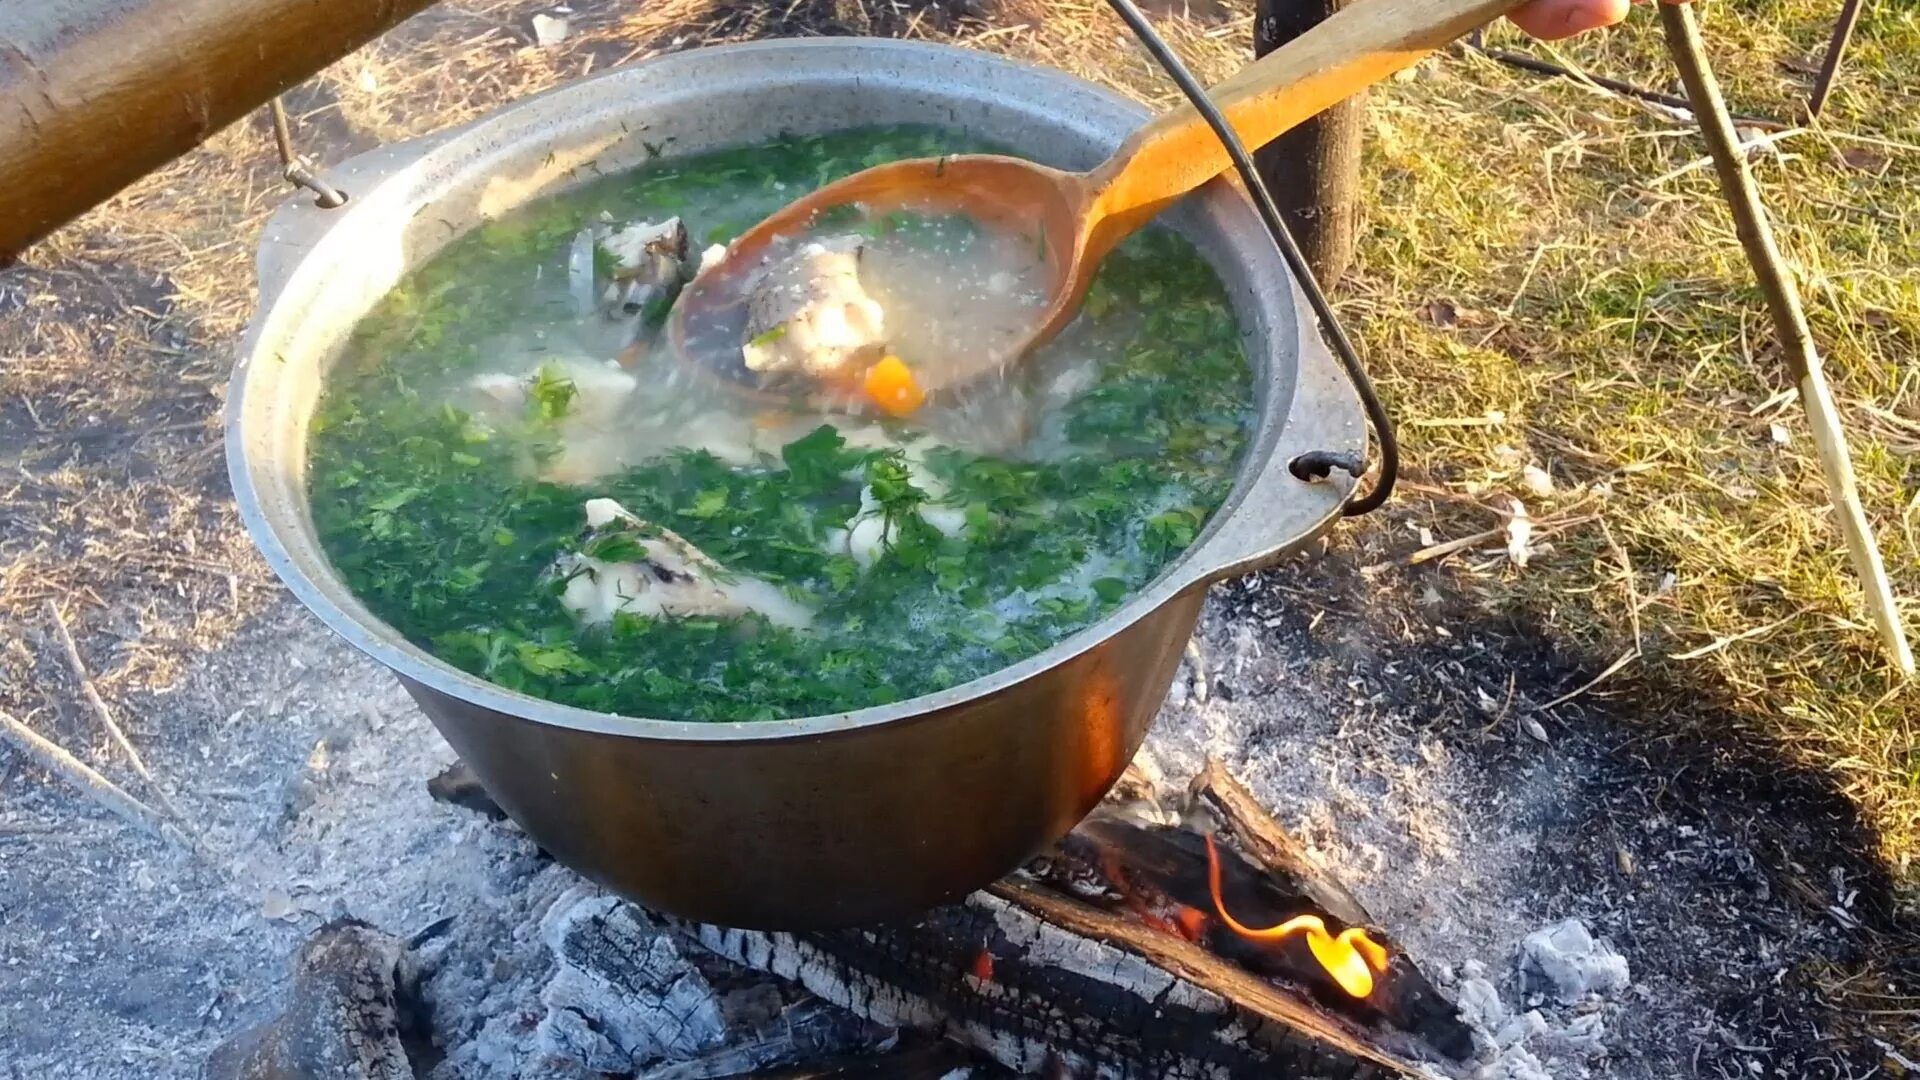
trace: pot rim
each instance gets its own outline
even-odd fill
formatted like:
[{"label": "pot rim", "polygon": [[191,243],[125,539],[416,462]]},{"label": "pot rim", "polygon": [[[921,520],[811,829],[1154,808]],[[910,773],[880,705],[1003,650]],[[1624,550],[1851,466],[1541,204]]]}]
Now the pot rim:
[{"label": "pot rim", "polygon": [[[1323,532],[1336,519],[1351,481],[1317,485],[1324,496],[1304,514],[1290,513],[1299,532],[1251,546],[1247,536],[1229,537],[1236,516],[1263,507],[1247,497],[1298,451],[1312,447],[1284,445],[1301,418],[1295,407],[1310,376],[1350,388],[1302,314],[1302,296],[1282,265],[1290,293],[1277,329],[1296,337],[1300,370],[1290,400],[1276,400],[1255,382],[1262,400],[1231,490],[1191,545],[1113,612],[1031,656],[947,689],[885,705],[779,720],[705,722],[629,716],[566,705],[506,688],[459,669],[417,646],[361,604],[329,565],[322,581],[305,571],[282,540],[283,523],[267,510],[250,469],[244,422],[249,375],[271,313],[308,278],[325,270],[317,249],[299,256],[251,321],[228,389],[225,446],[236,503],[250,536],[290,592],[338,636],[403,679],[490,711],[544,725],[661,742],[774,742],[845,735],[867,728],[935,719],[955,707],[988,697],[1065,665],[1191,589],[1271,563]],[[576,80],[506,104],[478,120],[406,143],[374,149],[328,171],[352,172],[357,162],[372,161],[375,188],[401,168],[471,153],[516,126],[517,107],[542,98],[565,96],[593,83],[628,78],[641,69],[660,71],[723,53],[767,55],[858,50],[855,61],[878,52],[963,54],[969,62],[1053,79],[1139,125],[1153,114],[1145,106],[1059,69],[943,44],[875,38],[774,39],[707,47],[662,56]],[[1223,180],[1214,180],[1198,194],[1228,213],[1256,223],[1250,203]],[[1351,416],[1307,418],[1310,426],[1350,434],[1357,424],[1358,400],[1343,402]],[[333,211],[323,233],[351,214],[373,212],[364,198]],[[1262,447],[1260,423],[1277,412],[1279,431]],[[1249,532],[1261,523],[1242,522],[1239,532]]]}]

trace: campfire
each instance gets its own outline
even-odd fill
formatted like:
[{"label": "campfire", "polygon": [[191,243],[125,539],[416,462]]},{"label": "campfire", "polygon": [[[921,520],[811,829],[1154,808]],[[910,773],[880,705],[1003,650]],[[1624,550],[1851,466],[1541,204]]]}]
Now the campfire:
[{"label": "campfire", "polygon": [[[989,888],[915,919],[843,931],[765,932],[694,923],[603,896],[549,939],[564,962],[586,969],[596,986],[657,1011],[672,1039],[653,1033],[647,1076],[944,1077],[963,1067],[978,1076],[1012,1073],[1078,1078],[1347,1077],[1447,1075],[1474,1050],[1470,1030],[1410,957],[1335,878],[1313,866],[1296,843],[1223,768],[1211,764],[1185,792],[1171,795],[1133,770],[1112,799],[1049,852]],[[494,809],[457,767],[429,785],[436,798],[484,812]],[[779,1007],[742,1011],[739,986],[780,985]],[[246,1041],[256,1055],[287,1044],[256,1031]],[[403,978],[393,984],[391,1013],[405,1015]],[[383,953],[368,962],[386,971],[395,964]],[[289,1011],[277,1024],[312,1024]],[[706,994],[688,993],[690,970]]]}]

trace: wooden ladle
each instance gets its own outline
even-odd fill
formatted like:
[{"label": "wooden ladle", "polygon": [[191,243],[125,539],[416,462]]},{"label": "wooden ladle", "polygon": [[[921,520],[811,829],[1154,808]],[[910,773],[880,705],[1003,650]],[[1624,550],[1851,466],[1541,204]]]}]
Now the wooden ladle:
[{"label": "wooden ladle", "polygon": [[[932,395],[1012,364],[1070,323],[1104,256],[1163,209],[1229,168],[1228,153],[1196,110],[1185,105],[1161,115],[1134,133],[1108,161],[1086,173],[1066,172],[1004,155],[964,155],[902,161],[866,169],[792,203],[732,241],[723,263],[693,280],[672,312],[667,333],[678,360],[721,376],[737,389],[768,398],[795,395],[792,384],[768,384],[742,362],[739,334],[718,313],[739,308],[773,241],[808,230],[822,211],[857,204],[870,213],[906,208],[931,212],[960,212],[1041,240],[1050,298],[1027,333],[1003,349],[987,349],[914,371],[922,389]],[[1263,145],[1303,121],[1518,6],[1520,0],[1360,0],[1211,89],[1209,96],[1249,148]]]}]

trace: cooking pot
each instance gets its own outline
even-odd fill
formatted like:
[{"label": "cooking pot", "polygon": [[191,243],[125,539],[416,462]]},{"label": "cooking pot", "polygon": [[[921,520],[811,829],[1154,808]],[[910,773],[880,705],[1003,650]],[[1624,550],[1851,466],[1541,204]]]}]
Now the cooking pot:
[{"label": "cooking pot", "polygon": [[390,668],[503,809],[544,849],[579,872],[649,906],[696,920],[763,929],[835,927],[906,915],[956,898],[1004,874],[1066,832],[1101,799],[1135,753],[1166,694],[1210,583],[1270,564],[1314,538],[1337,518],[1352,481],[1302,482],[1287,465],[1306,451],[1363,452],[1366,435],[1356,394],[1311,328],[1303,300],[1243,195],[1217,180],[1165,217],[1196,244],[1227,286],[1254,376],[1258,418],[1233,490],[1192,546],[1147,587],[1107,618],[1031,658],[952,689],[889,706],[765,723],[700,723],[596,713],[519,694],[450,667],[382,623],[349,592],[317,544],[306,492],[308,428],[328,369],[354,325],[398,280],[459,234],[518,206],[651,159],[858,126],[931,123],[995,141],[1044,164],[1081,170],[1103,159],[1149,114],[1138,105],[1063,73],[953,47],[895,41],[832,39],[756,43],[683,52],[564,85],[448,133],[374,151],[328,172],[351,201],[331,211],[299,198],[269,219],[259,253],[260,300],[231,383],[225,440],[237,501],[250,533],[291,591],[349,643]]}]

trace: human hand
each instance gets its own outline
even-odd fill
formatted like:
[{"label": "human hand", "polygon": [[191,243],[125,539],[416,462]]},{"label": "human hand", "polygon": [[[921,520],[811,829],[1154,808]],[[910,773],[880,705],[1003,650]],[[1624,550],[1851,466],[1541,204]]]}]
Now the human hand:
[{"label": "human hand", "polygon": [[[1642,3],[1646,0],[1531,0],[1511,13],[1510,19],[1525,32],[1541,40],[1556,40],[1591,30],[1614,25],[1626,17],[1632,4]],[[1667,2],[1686,2],[1686,0],[1667,0]]]}]

